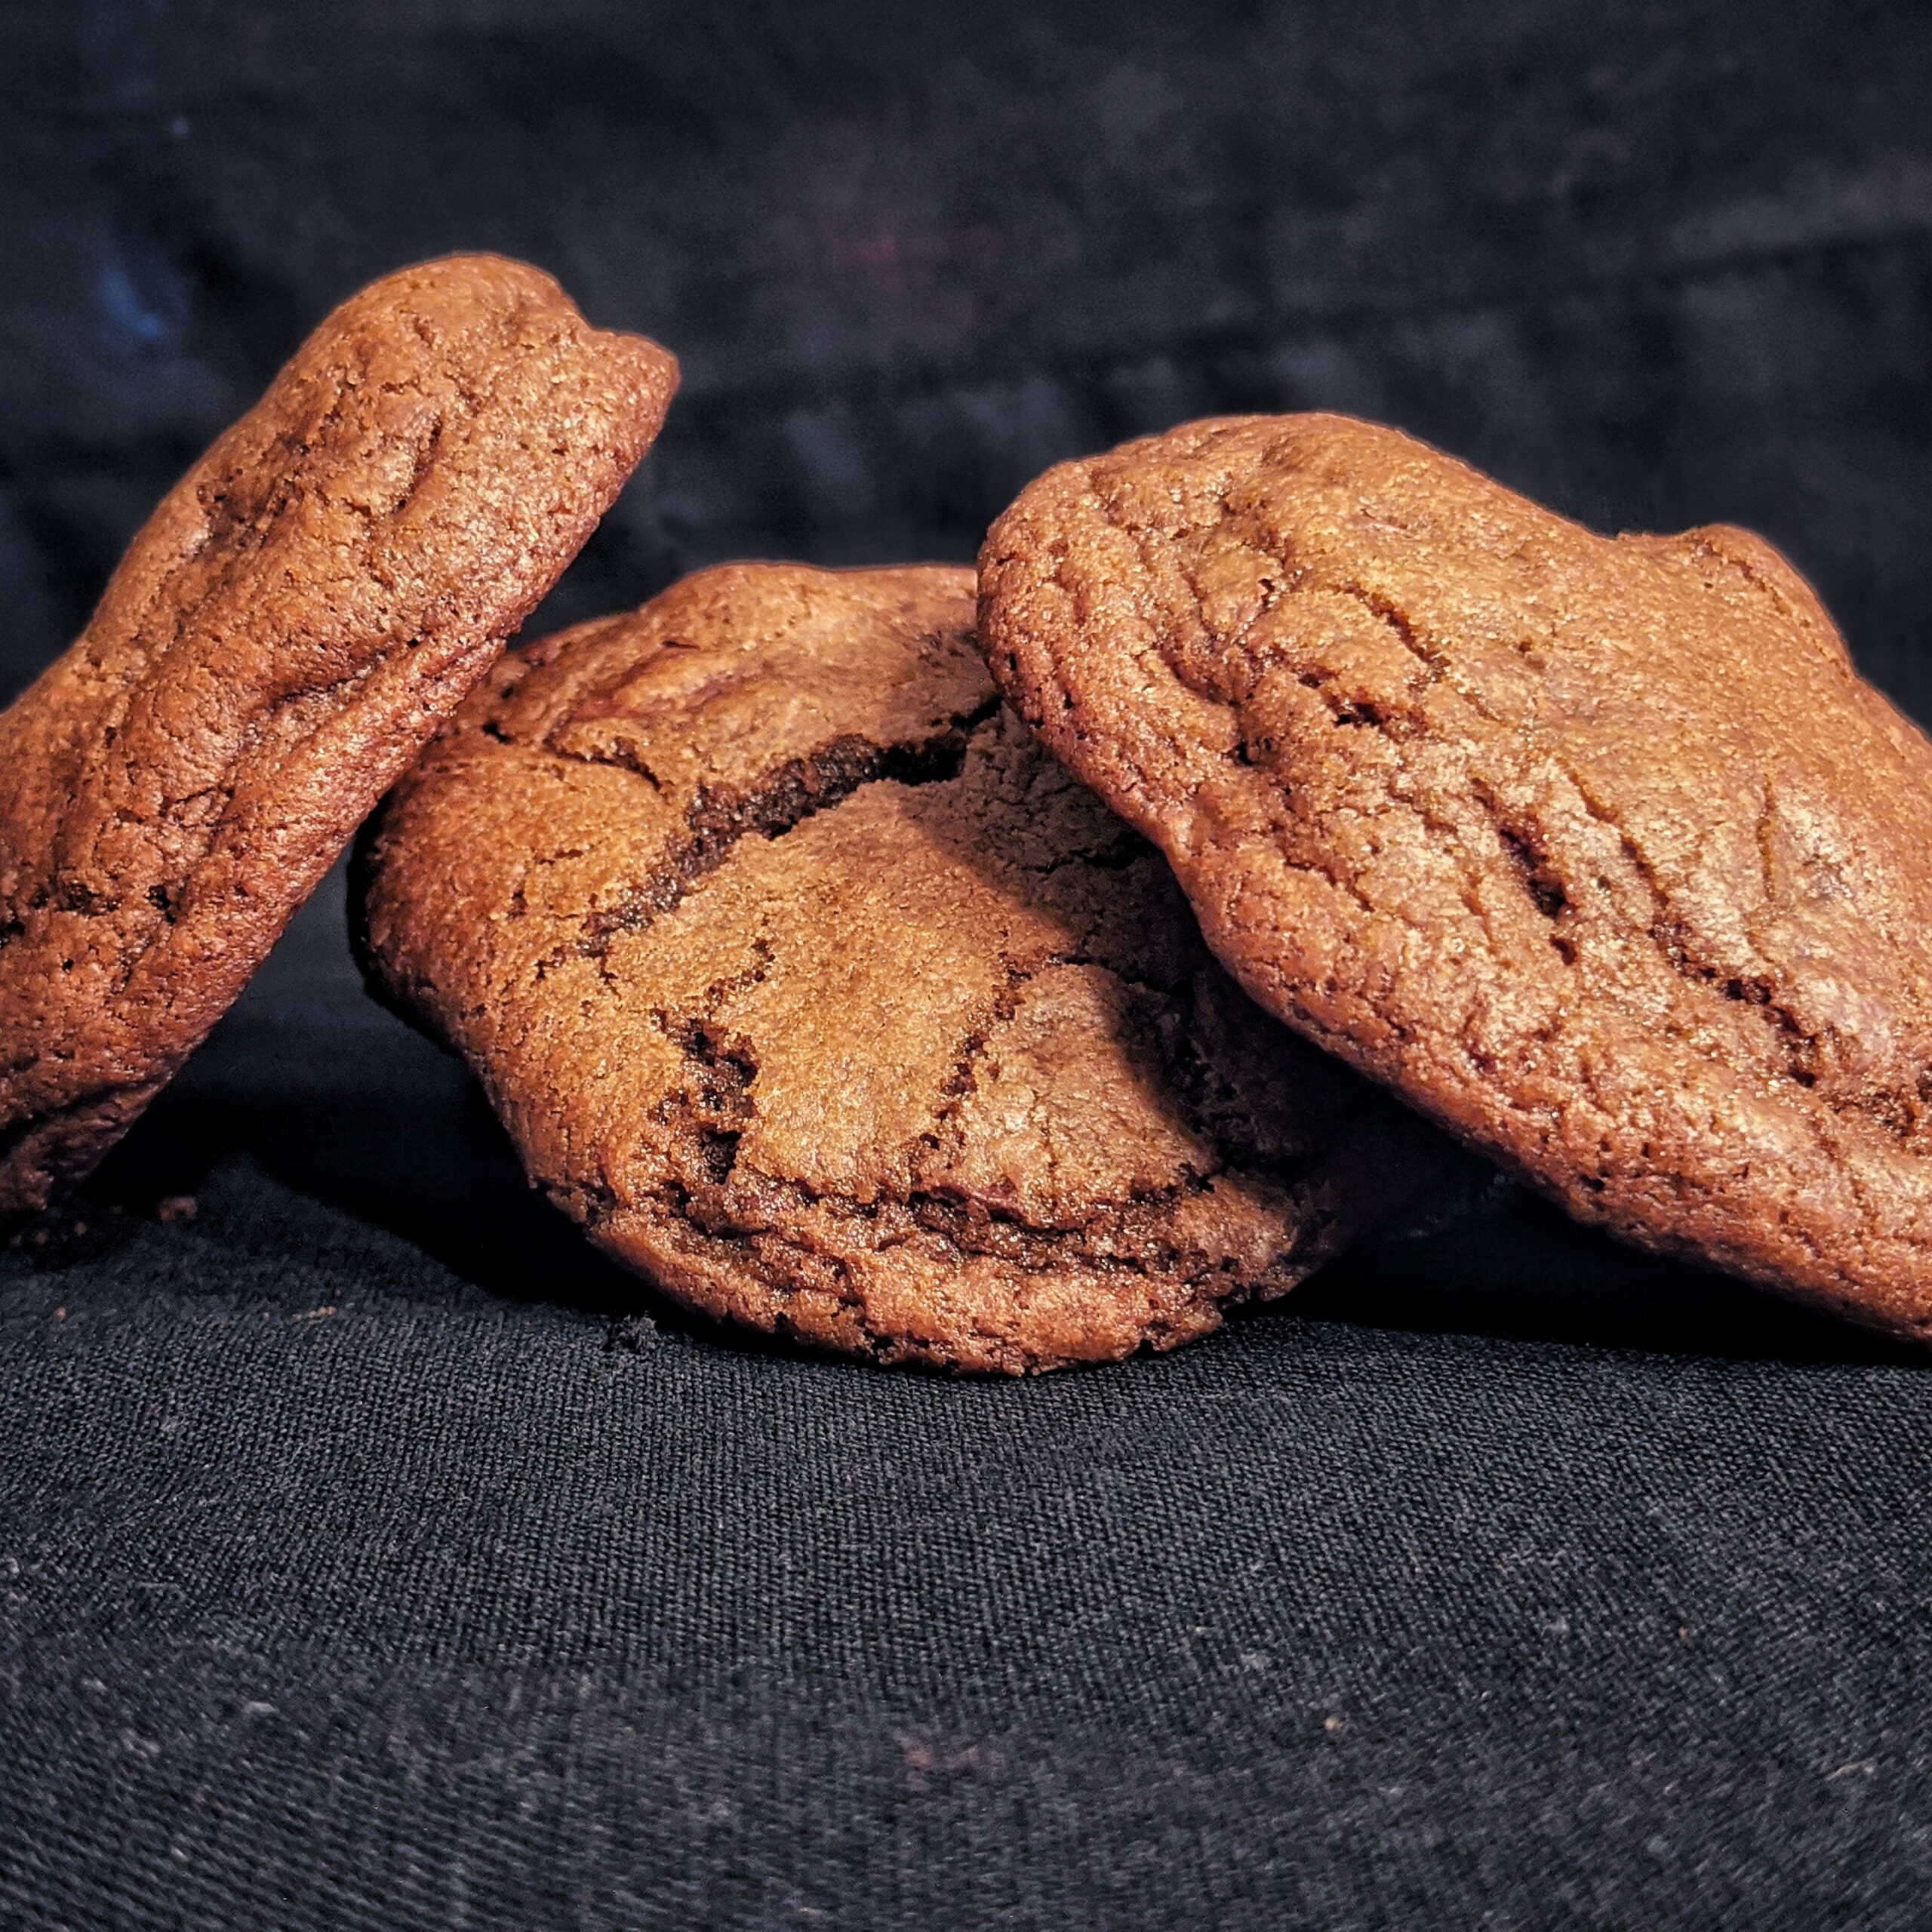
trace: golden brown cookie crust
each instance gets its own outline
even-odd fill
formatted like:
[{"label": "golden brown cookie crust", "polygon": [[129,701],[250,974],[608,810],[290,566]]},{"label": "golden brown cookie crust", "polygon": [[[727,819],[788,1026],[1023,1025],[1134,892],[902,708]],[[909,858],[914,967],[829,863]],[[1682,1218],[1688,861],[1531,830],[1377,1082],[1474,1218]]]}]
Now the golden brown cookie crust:
[{"label": "golden brown cookie crust", "polygon": [[1204,421],[1048,472],[995,523],[981,554],[981,631],[1001,686],[1072,770],[1166,852],[1217,953],[1259,1001],[1588,1220],[1653,1249],[1701,1259],[1898,1334],[1924,1337],[1932,1316],[1932,745],[1855,672],[1828,617],[1800,576],[1762,540],[1730,528],[1601,539],[1406,435],[1341,417],[1311,415]]},{"label": "golden brown cookie crust", "polygon": [[695,1308],[826,1348],[955,1370],[1016,1373],[1171,1346],[1217,1327],[1228,1306],[1279,1294],[1371,1224],[1386,1226],[1472,1175],[1445,1140],[1259,1013],[1213,962],[1160,859],[1044,754],[998,701],[973,640],[973,575],[942,567],[843,572],[742,565],[702,573],[634,613],[569,631],[503,660],[389,802],[363,844],[365,958],[384,995],[458,1047],[478,1072],[537,1181],[608,1251]]},{"label": "golden brown cookie crust", "polygon": [[226,1009],[355,829],[555,580],[656,435],[677,378],[674,359],[647,340],[591,330],[551,278],[506,259],[469,255],[408,269],[365,288],[321,324],[254,408],[174,488],[134,541],[83,635],[0,719],[0,1214],[36,1207],[98,1160]]}]

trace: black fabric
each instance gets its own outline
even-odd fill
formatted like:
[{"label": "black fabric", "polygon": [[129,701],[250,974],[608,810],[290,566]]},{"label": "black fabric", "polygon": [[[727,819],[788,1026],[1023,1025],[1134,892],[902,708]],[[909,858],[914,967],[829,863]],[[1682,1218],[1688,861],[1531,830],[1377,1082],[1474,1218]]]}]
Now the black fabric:
[{"label": "black fabric", "polygon": [[981,1925],[1923,1923],[1928,1777],[1921,1694],[1932,1642],[1917,1599],[1932,1522],[1932,1462],[1916,1368],[1647,1356],[1271,1318],[1164,1362],[986,1387],[786,1359],[475,1292],[403,1246],[246,1174],[222,1173],[191,1228],[109,1223],[6,1275],[8,1762],[0,1804],[22,1924]]},{"label": "black fabric", "polygon": [[[1180,1355],[1015,1386],[963,1386],[805,1359],[688,1322],[595,1257],[536,1199],[461,1071],[365,999],[348,959],[337,874],[214,1038],[85,1193],[0,1257],[0,1924],[25,1927],[1921,1925],[1927,1917],[1931,1384],[1915,1360],[1716,1280],[1628,1254],[1518,1198],[1428,1241],[1390,1244]],[[454,246],[503,246],[555,269],[595,318],[659,334],[688,371],[665,439],[539,623],[613,608],[717,557],[968,558],[986,519],[1045,462],[1210,410],[1335,405],[1397,421],[1603,528],[1737,519],[1766,530],[1821,584],[1861,661],[1907,705],[1932,713],[1932,14],[1915,5],[1358,4],[691,9],[349,0],[321,6],[85,5],[1,12],[0,689],[14,689],[69,636],[152,502],[334,298],[401,260]]]}]

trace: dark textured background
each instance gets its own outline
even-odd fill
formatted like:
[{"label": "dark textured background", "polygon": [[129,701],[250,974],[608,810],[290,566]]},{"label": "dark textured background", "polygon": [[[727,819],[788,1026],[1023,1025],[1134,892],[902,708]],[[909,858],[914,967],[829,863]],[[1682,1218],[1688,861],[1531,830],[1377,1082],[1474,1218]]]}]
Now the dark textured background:
[{"label": "dark textured background", "polygon": [[[223,1028],[82,1199],[0,1261],[0,1923],[10,1926],[1921,1924],[1932,1864],[1932,1713],[1925,1700],[1932,1384],[1885,1351],[1513,1206],[1432,1242],[1389,1248],[1182,1356],[1014,1388],[963,1387],[797,1359],[671,1319],[538,1207],[457,1072],[360,995],[332,880]],[[694,565],[747,553],[860,561],[970,556],[987,519],[1045,463],[1212,410],[1334,406],[1398,423],[1601,528],[1752,523],[1813,576],[1870,674],[1922,717],[1932,695],[1932,11],[1918,5],[1429,4],[652,8],[598,1],[148,5],[0,7],[0,694],[64,645],[152,502],[336,299],[403,260],[453,248],[500,247],[557,272],[595,320],[657,334],[683,358],[686,384],[660,445],[545,614],[561,620],[638,600]],[[198,1196],[194,1222],[158,1226],[156,1198]]]}]

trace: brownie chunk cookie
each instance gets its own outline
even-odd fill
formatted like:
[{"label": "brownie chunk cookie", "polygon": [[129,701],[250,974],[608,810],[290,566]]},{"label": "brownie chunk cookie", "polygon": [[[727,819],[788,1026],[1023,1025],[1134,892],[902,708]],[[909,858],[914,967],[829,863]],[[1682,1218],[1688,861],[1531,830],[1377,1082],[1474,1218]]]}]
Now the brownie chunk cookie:
[{"label": "brownie chunk cookie", "polygon": [[132,544],[82,638],[0,718],[0,1214],[35,1208],[94,1164],[226,1010],[358,823],[447,716],[571,560],[656,435],[676,379],[673,358],[648,340],[591,330],[551,278],[513,261],[468,256],[414,267],[371,285],[327,318],[257,404],[172,491]]},{"label": "brownie chunk cookie", "polygon": [[1601,539],[1398,432],[1329,415],[1204,421],[1048,472],[994,526],[981,555],[982,634],[998,681],[1057,755],[1168,856],[1214,949],[1258,1001],[1587,1220],[1652,1249],[1700,1259],[1899,1334],[1924,1336],[1932,1312],[1932,745],[1858,676],[1815,595],[1773,549],[1735,528]]},{"label": "brownie chunk cookie", "polygon": [[1278,1295],[1370,1225],[1394,1226],[1474,1172],[1445,1140],[1259,1012],[1214,964],[1160,858],[1044,754],[998,700],[974,643],[972,574],[938,567],[832,574],[802,567],[739,565],[700,574],[632,614],[571,630],[503,659],[386,805],[364,844],[365,961],[383,995],[457,1046],[479,1074],[537,1181],[608,1251],[699,1309],[877,1360],[1010,1374],[1171,1346],[1216,1327],[1230,1304]]}]

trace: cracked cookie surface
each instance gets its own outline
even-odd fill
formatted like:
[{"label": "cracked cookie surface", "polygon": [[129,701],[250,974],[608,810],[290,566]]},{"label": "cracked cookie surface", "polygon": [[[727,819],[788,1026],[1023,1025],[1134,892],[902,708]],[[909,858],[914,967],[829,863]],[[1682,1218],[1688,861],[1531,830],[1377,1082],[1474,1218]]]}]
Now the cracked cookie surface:
[{"label": "cracked cookie surface", "polygon": [[1894,1332],[1924,1339],[1932,1322],[1932,744],[1854,671],[1815,594],[1774,549],[1740,529],[1601,538],[1398,432],[1333,416],[1208,420],[1047,472],[993,526],[980,557],[982,636],[1001,685],[1060,758],[1168,855],[1216,951],[1259,1001],[1586,1220],[1653,1249],[1699,1259]]},{"label": "cracked cookie surface", "polygon": [[505,259],[472,255],[423,264],[374,283],[326,318],[266,393],[163,500],[118,567],[84,635],[0,718],[0,1214],[34,1209],[93,1166],[233,1000],[361,819],[438,728],[575,554],[656,435],[677,377],[673,358],[645,339],[592,330],[549,276]]},{"label": "cracked cookie surface", "polygon": [[941,567],[830,573],[793,565],[736,565],[700,574],[633,613],[579,627],[505,657],[384,808],[358,852],[365,965],[384,996],[457,1047],[477,1070],[537,1180],[610,1252],[700,1310],[826,1348],[958,1370],[1015,1373],[1174,1345],[1217,1327],[1229,1306],[1277,1296],[1369,1226],[1386,1230],[1469,1189],[1477,1171],[1431,1129],[1260,1013],[1213,961],[1159,857],[1044,753],[998,698],[974,643],[972,573]]}]

